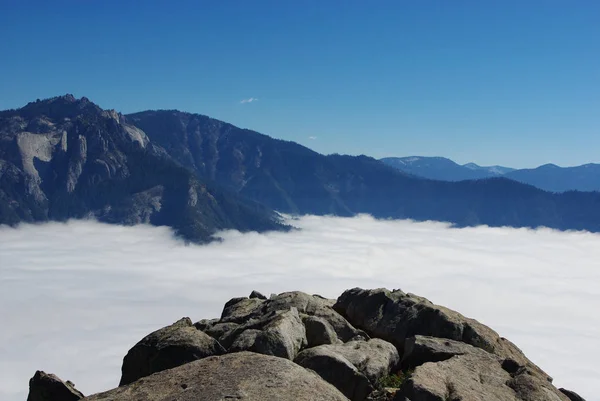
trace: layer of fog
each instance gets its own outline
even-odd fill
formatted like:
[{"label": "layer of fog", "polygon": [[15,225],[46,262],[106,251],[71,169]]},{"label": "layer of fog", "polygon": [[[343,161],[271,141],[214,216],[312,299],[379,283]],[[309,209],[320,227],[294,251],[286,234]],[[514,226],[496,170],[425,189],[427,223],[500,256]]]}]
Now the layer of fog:
[{"label": "layer of fog", "polygon": [[232,297],[246,295],[253,289],[266,293],[300,290],[335,298],[345,289],[356,286],[399,288],[422,295],[489,325],[521,347],[531,359],[555,377],[555,384],[576,390],[589,399],[600,394],[600,342],[600,236],[586,233],[483,228],[453,229],[439,223],[415,223],[404,221],[377,221],[365,216],[353,218],[306,217],[292,222],[303,230],[289,233],[254,234],[224,233],[225,242],[204,246],[183,246],[166,228],[109,226],[93,222],[71,222],[67,224],[24,225],[16,229],[0,227],[0,400],[24,400],[29,379],[38,368],[74,382],[86,395],[117,386],[122,359],[128,349],[146,334],[187,315],[194,319],[219,317],[223,304]]}]

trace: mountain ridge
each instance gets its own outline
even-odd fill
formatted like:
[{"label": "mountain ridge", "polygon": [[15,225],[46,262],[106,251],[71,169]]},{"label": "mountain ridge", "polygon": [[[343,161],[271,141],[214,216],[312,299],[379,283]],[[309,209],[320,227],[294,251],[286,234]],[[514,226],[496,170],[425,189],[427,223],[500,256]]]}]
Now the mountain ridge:
[{"label": "mountain ridge", "polygon": [[501,166],[480,166],[474,163],[468,163],[461,165],[447,158],[439,157],[407,156],[409,157],[390,157],[379,159],[384,163],[399,170],[419,177],[447,181],[457,181],[487,178],[502,176],[515,181],[532,185],[543,190],[551,192],[581,191],[585,192],[600,191],[600,164],[589,163],[578,166],[566,167],[561,167],[551,163],[544,164],[535,168],[517,169]]},{"label": "mountain ridge", "polygon": [[421,179],[395,169],[367,156],[322,155],[296,143],[274,139],[251,130],[241,129],[227,123],[200,115],[180,112],[148,111],[127,115],[131,122],[146,133],[150,139],[161,146],[183,165],[195,165],[197,176],[208,176],[223,186],[280,212],[295,214],[331,214],[345,216],[367,213],[379,218],[402,218],[447,221],[459,226],[483,224],[494,226],[537,227],[542,225],[562,229],[598,229],[596,209],[600,196],[587,194],[553,195],[527,185],[503,178],[482,182],[453,183]]},{"label": "mountain ridge", "polygon": [[400,171],[368,156],[323,155],[296,143],[273,138],[202,115],[171,110],[155,110],[124,115],[112,110],[103,110],[86,98],[78,99],[67,95],[29,103],[21,109],[0,112],[0,224],[93,217],[106,222],[125,224],[146,223],[171,226],[184,238],[198,242],[208,242],[217,230],[231,229],[259,231],[285,229],[274,211],[295,215],[307,214],[349,216],[364,213],[383,218],[445,221],[459,227],[479,225],[523,227],[547,227],[564,230],[600,231],[600,193],[575,193],[553,194],[504,178],[496,178],[456,182],[428,180]]}]

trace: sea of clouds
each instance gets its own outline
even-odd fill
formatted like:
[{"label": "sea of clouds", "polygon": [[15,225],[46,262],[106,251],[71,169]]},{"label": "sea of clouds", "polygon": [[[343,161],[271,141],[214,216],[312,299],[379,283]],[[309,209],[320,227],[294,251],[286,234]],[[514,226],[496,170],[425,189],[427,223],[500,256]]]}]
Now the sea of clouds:
[{"label": "sea of clouds", "polygon": [[296,289],[334,298],[350,287],[400,289],[418,294],[486,323],[522,348],[529,357],[555,378],[555,384],[577,391],[590,401],[600,393],[600,235],[578,232],[477,227],[457,230],[439,222],[379,221],[366,216],[343,218],[307,216],[290,222],[301,229],[290,233],[246,234],[230,231],[221,234],[225,241],[204,246],[187,246],[175,239],[168,228],[144,226],[126,227],[87,221],[0,228],[0,400],[25,400],[28,389],[28,380],[38,368],[74,382],[86,395],[117,386],[123,356],[141,337],[186,315],[195,320],[220,316],[223,304],[232,297],[247,295],[256,288],[267,295]]}]

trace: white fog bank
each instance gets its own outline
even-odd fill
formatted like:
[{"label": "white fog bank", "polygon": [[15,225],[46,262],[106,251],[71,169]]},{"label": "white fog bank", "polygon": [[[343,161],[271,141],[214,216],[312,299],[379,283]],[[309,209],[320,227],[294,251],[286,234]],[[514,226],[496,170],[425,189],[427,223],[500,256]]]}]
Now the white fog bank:
[{"label": "white fog bank", "polygon": [[220,316],[223,304],[232,297],[248,295],[254,288],[268,295],[296,289],[334,298],[350,287],[374,288],[378,287],[397,288],[418,294],[487,324],[522,348],[527,356],[555,378],[555,384],[578,392],[588,400],[598,400],[600,386],[600,235],[544,230],[485,228],[452,229],[443,224],[400,221],[377,221],[369,217],[341,218],[308,216],[291,222],[302,230],[289,233],[256,234],[224,233],[225,242],[202,246],[186,246],[174,239],[169,229],[145,226],[126,227],[79,221],[0,228],[0,400],[25,400],[28,389],[28,380],[38,368],[72,381],[86,395],[117,386],[122,359],[129,349],[146,334],[188,315],[193,321]]}]

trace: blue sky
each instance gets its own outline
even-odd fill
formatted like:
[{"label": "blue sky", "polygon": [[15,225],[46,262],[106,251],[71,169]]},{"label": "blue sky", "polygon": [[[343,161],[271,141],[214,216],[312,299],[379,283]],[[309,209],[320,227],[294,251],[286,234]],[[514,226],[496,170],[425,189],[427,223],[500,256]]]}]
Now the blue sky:
[{"label": "blue sky", "polygon": [[[153,108],[172,108],[205,114],[279,138],[296,141],[323,153],[367,154],[375,157],[415,155],[446,156],[461,162],[529,167],[550,162],[567,166],[600,161],[600,3],[590,0],[416,1],[222,1],[0,0],[0,109],[20,107],[30,101],[65,93],[86,96],[104,108],[113,108],[126,113]],[[259,100],[240,103],[252,97]]]}]

